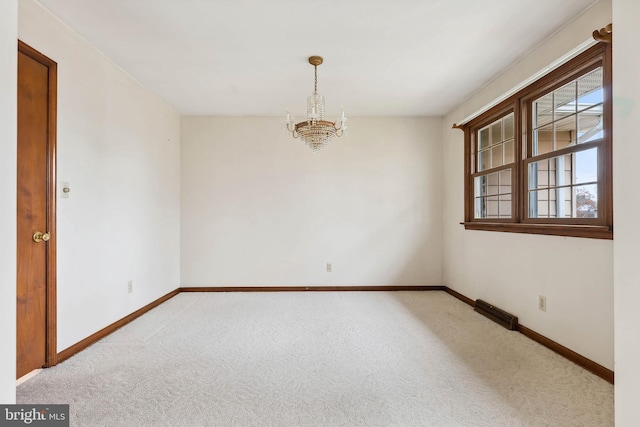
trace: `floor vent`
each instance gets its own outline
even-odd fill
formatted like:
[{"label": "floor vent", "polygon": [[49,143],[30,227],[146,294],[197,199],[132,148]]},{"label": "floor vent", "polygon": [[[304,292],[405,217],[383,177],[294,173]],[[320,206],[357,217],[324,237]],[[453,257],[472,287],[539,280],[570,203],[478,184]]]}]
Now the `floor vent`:
[{"label": "floor vent", "polygon": [[474,310],[479,313],[501,325],[510,330],[518,330],[518,319],[517,317],[498,308],[482,300],[476,300]]}]

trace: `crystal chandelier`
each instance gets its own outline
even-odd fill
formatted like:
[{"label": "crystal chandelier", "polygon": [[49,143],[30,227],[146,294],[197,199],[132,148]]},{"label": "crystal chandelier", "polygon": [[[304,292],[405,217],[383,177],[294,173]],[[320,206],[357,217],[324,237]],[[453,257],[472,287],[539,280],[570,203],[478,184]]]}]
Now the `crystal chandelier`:
[{"label": "crystal chandelier", "polygon": [[317,151],[324,147],[333,137],[341,137],[347,129],[344,107],[343,106],[340,121],[332,122],[324,119],[325,105],[324,97],[319,94],[317,90],[317,67],[323,63],[323,58],[319,56],[311,56],[308,60],[310,64],[314,66],[315,79],[314,82],[314,93],[307,98],[307,119],[296,124],[288,110],[285,123],[286,128],[294,138],[300,137],[313,151]]}]

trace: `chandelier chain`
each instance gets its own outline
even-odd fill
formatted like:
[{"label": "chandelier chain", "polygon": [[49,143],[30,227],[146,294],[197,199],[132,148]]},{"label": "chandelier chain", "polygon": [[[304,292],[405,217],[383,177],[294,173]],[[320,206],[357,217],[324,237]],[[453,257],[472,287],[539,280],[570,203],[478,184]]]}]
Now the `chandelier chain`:
[{"label": "chandelier chain", "polygon": [[317,65],[314,65],[314,73],[315,77],[314,82],[314,94],[317,94],[317,79],[318,81],[317,74]]}]

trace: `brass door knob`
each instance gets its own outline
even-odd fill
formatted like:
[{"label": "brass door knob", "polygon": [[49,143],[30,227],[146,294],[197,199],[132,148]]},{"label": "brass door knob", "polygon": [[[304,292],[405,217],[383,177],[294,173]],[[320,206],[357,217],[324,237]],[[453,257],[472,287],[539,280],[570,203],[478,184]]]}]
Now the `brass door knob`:
[{"label": "brass door knob", "polygon": [[50,238],[50,234],[46,232],[44,233],[38,231],[34,233],[33,238],[34,242],[39,243],[44,241],[45,242],[49,240]]}]

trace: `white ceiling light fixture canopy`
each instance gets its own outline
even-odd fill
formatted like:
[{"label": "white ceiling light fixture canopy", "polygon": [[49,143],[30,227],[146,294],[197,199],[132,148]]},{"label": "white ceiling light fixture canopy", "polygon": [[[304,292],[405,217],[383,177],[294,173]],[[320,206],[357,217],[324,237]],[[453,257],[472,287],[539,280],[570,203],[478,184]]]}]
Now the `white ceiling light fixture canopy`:
[{"label": "white ceiling light fixture canopy", "polygon": [[329,141],[335,137],[342,137],[347,129],[347,120],[343,106],[340,120],[333,122],[324,119],[325,105],[324,97],[319,94],[317,88],[317,67],[323,63],[323,58],[319,56],[311,56],[308,60],[310,64],[314,66],[314,91],[307,99],[307,120],[296,123],[288,110],[284,125],[294,138],[300,137],[313,151],[317,151],[324,147]]}]

